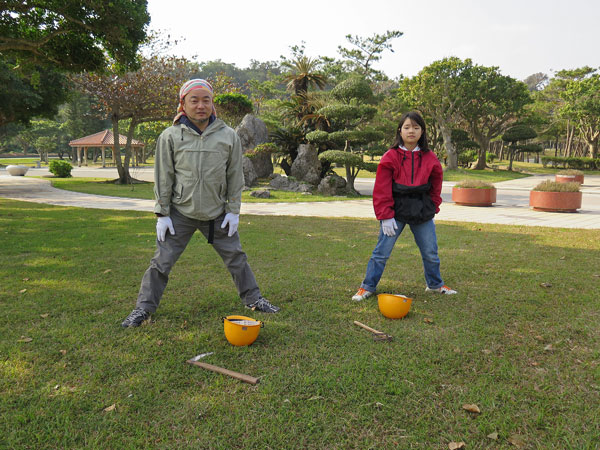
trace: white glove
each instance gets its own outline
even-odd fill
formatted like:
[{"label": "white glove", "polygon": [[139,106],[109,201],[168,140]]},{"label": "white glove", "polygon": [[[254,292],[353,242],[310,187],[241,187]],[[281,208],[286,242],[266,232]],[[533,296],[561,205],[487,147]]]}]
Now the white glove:
[{"label": "white glove", "polygon": [[229,237],[233,236],[236,232],[238,228],[239,222],[239,214],[229,213],[227,213],[222,223],[221,228],[225,228],[228,224],[229,226],[228,235]]},{"label": "white glove", "polygon": [[171,218],[168,216],[161,216],[163,217],[158,217],[157,224],[156,223],[157,238],[160,242],[165,241],[167,228],[171,234],[175,236],[175,232]]},{"label": "white glove", "polygon": [[383,233],[387,236],[392,237],[390,236],[395,236],[396,234],[395,230],[398,229],[396,221],[394,218],[389,218],[391,219],[387,219],[381,220],[381,226]]}]

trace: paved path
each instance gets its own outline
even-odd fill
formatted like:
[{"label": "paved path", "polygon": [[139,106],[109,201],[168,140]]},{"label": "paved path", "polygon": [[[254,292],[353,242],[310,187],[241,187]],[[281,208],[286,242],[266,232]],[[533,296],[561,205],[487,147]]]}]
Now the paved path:
[{"label": "paved path", "polygon": [[[451,202],[452,182],[444,182],[442,193],[444,202],[436,220],[534,226],[595,229],[600,229],[600,176],[585,176],[585,183],[582,187],[583,196],[582,207],[578,213],[552,213],[533,211],[528,204],[530,189],[544,179],[553,178],[549,175],[540,175],[504,182],[495,183],[498,190],[496,206],[484,208],[459,206]],[[0,170],[0,197],[18,200],[57,205],[91,208],[134,210],[152,212],[154,201],[144,200],[92,195],[60,190],[52,187],[49,180],[28,177],[10,177],[5,170]],[[242,214],[269,215],[286,215],[328,217],[349,217],[374,218],[371,199],[334,202],[272,203],[242,203]],[[75,176],[111,178],[116,176],[115,169],[97,169],[75,168],[72,173]],[[361,193],[369,195],[372,191],[373,179],[357,179],[356,186]],[[137,178],[152,180],[152,168],[132,169],[132,175]],[[48,174],[47,169],[31,169],[26,175],[43,176]]]}]

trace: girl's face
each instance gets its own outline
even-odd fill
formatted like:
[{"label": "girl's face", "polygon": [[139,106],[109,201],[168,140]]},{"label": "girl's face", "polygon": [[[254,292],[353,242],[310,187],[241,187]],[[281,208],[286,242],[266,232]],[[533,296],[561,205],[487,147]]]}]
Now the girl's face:
[{"label": "girl's face", "polygon": [[410,149],[416,147],[421,136],[423,131],[419,124],[418,124],[409,118],[407,118],[402,125],[400,130],[402,139],[404,143],[404,146]]}]

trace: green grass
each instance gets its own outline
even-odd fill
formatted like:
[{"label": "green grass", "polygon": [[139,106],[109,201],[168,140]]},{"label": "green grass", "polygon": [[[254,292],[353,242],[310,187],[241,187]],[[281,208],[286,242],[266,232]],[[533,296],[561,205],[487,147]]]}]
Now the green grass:
[{"label": "green grass", "polygon": [[[127,185],[116,185],[108,179],[102,178],[94,178],[75,177],[62,179],[56,178],[51,178],[52,185],[57,188],[72,191],[101,195],[133,198],[154,199],[153,188],[154,184],[150,182],[146,183]],[[308,202],[342,200],[354,200],[362,198],[371,198],[364,196],[342,197],[323,196],[317,193],[308,195],[299,192],[279,191],[272,190],[270,199],[260,199],[249,195],[252,191],[269,185],[263,182],[258,186],[242,193],[242,201],[250,203],[265,202]]]},{"label": "green grass", "polygon": [[[464,441],[469,449],[511,449],[510,436],[519,435],[529,449],[594,449],[600,441],[600,297],[600,232],[588,231],[437,222],[444,280],[460,292],[454,297],[426,297],[419,254],[408,230],[398,241],[379,289],[414,297],[411,313],[403,320],[389,320],[380,315],[374,300],[356,303],[349,300],[362,278],[378,232],[376,221],[285,217],[242,216],[240,226],[243,245],[265,296],[283,309],[278,315],[248,314],[266,323],[254,345],[234,348],[225,341],[221,316],[244,313],[232,282],[221,261],[200,236],[194,238],[171,274],[170,283],[151,325],[123,331],[118,324],[132,310],[142,275],[154,251],[154,218],[144,213],[59,207],[0,199],[0,432],[2,448],[37,449],[202,449],[257,448],[264,449],[403,448],[446,449],[450,441]],[[216,352],[205,361],[262,379],[256,387],[184,363],[186,359],[206,351]],[[394,336],[394,342],[374,342],[368,332],[353,325],[354,319]],[[474,416],[461,408],[465,403],[477,404],[482,413]],[[497,442],[485,436],[498,432]]]}]

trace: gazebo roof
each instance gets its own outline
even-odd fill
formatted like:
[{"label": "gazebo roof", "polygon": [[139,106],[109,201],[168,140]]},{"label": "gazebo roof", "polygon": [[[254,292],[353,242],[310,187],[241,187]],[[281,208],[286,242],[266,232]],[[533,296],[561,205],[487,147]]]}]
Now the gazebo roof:
[{"label": "gazebo roof", "polygon": [[[94,134],[70,141],[69,144],[72,147],[99,147],[114,146],[114,136],[112,130],[105,130]],[[131,144],[132,147],[144,147],[144,143],[136,139],[132,139]],[[119,135],[119,145],[125,146],[127,140],[126,136]]]}]

